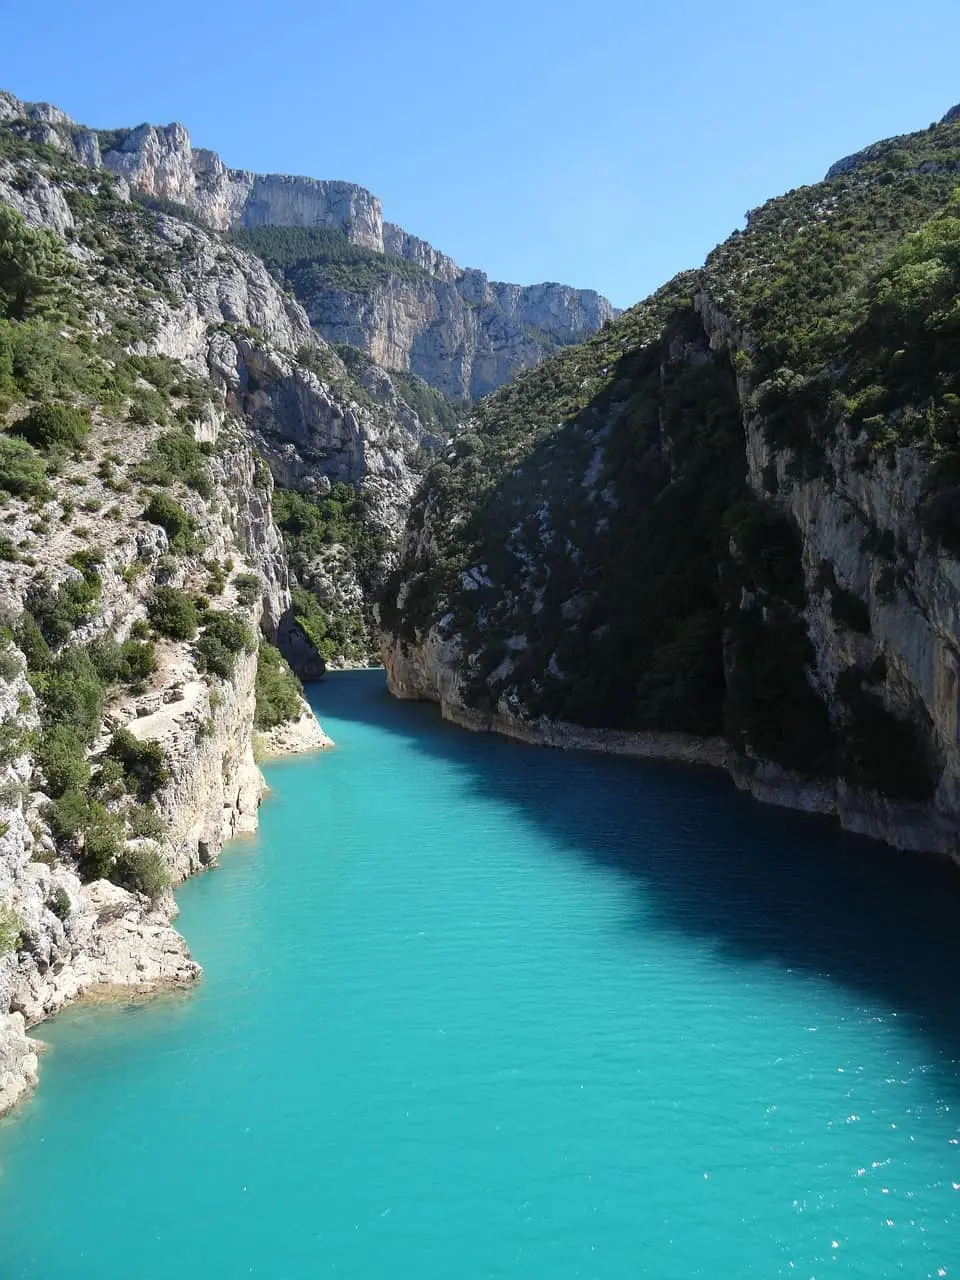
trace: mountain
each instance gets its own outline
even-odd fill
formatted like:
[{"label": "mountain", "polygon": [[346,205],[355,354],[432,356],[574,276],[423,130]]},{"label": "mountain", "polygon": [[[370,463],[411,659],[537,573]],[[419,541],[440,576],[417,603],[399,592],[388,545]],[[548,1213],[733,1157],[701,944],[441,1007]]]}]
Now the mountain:
[{"label": "mountain", "polygon": [[284,175],[263,175],[226,167],[214,151],[193,148],[187,130],[180,124],[97,131],[77,125],[48,104],[26,104],[0,93],[0,119],[30,119],[37,139],[57,148],[69,147],[82,164],[111,171],[144,196],[181,205],[214,231],[239,230],[238,242],[259,254],[295,292],[316,331],[331,343],[358,347],[385,368],[412,372],[454,400],[483,396],[559,347],[583,340],[618,312],[599,294],[549,282],[527,287],[490,281],[481,270],[464,269],[420,239],[383,219],[380,201],[367,190],[350,183]]},{"label": "mountain", "polygon": [[582,345],[559,353],[476,405],[462,431],[430,470],[412,508],[403,552],[382,605],[385,662],[394,693],[438,700],[449,718],[536,741],[723,763],[739,785],[762,799],[838,815],[844,825],[905,847],[960,855],[960,721],[960,111],[928,129],[875,144],[833,166],[823,182],[795,190],[762,206],[695,271],[682,274]]},{"label": "mountain", "polygon": [[0,123],[0,1080],[0,1113],[12,1106],[36,1078],[36,1047],[23,1031],[86,990],[143,990],[194,982],[200,971],[170,923],[176,911],[169,886],[215,861],[224,840],[255,825],[263,784],[252,750],[316,749],[325,741],[296,680],[322,674],[325,661],[366,661],[374,642],[371,596],[395,558],[396,540],[425,458],[449,434],[453,413],[444,398],[410,373],[392,377],[361,353],[345,348],[350,365],[312,329],[306,313],[253,255],[185,209],[131,197],[129,184],[96,163],[95,139],[52,107],[21,104],[6,96]]}]

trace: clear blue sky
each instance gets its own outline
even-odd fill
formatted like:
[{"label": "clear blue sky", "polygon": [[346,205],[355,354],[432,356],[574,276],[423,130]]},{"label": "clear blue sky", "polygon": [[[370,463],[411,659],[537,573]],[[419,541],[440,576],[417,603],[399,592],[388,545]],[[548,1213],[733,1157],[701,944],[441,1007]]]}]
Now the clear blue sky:
[{"label": "clear blue sky", "polygon": [[156,4],[48,0],[4,7],[0,84],[25,99],[54,101],[81,122],[100,127],[181,120],[197,144],[214,148],[233,166],[356,181],[380,195],[386,217],[495,278],[527,283],[551,279],[600,290],[620,306],[630,305],[682,268],[694,266],[763,199],[820,177],[833,160],[877,138],[924,127],[960,100],[960,0],[662,0],[489,0],[473,4],[436,0],[342,0],[336,4],[287,0],[169,0]]}]

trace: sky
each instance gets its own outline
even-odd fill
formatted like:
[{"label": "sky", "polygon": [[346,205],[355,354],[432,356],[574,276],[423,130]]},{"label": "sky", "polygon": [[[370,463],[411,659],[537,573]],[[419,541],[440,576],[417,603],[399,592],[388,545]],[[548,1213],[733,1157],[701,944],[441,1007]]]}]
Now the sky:
[{"label": "sky", "polygon": [[378,194],[386,217],[492,278],[527,284],[549,279],[600,291],[621,307],[633,304],[680,270],[695,266],[764,199],[820,178],[833,161],[879,138],[923,128],[960,100],[960,0],[808,0],[790,5],[768,0],[488,0],[484,3],[293,0],[166,0],[161,4],[44,0],[43,5],[4,5],[0,85],[24,99],[55,102],[80,122],[102,128],[180,120],[196,145],[216,149],[231,166],[354,181]]}]

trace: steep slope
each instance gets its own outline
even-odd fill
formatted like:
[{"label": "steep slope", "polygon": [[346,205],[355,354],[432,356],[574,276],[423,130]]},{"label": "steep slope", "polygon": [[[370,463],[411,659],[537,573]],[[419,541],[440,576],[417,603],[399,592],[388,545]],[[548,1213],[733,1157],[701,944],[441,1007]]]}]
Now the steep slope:
[{"label": "steep slope", "polygon": [[[370,366],[355,378],[257,259],[211,231],[131,200],[127,183],[80,161],[83,134],[53,108],[27,108],[5,99],[0,134],[0,807],[0,1113],[15,1103],[36,1077],[36,1046],[23,1031],[84,991],[186,984],[200,973],[173,927],[170,885],[215,860],[223,841],[254,826],[262,783],[252,755],[255,731],[269,749],[317,748],[326,742],[276,644],[304,676],[341,654],[321,597],[292,580],[281,530],[294,500],[318,519],[342,489],[354,505],[336,528],[324,526],[316,559],[336,562],[326,576],[338,592],[362,569],[374,582],[387,566],[415,476],[408,461],[431,438],[385,374]],[[369,650],[370,608],[361,592],[358,621],[336,619],[362,657]],[[309,554],[295,567],[310,587],[315,568]],[[267,459],[289,489],[277,492]]]},{"label": "steep slope", "polygon": [[[280,483],[322,502],[338,482],[364,490],[361,526],[354,540],[379,546],[377,554],[359,558],[348,548],[332,548],[335,570],[326,573],[317,554],[300,566],[321,600],[320,613],[314,610],[310,630],[328,659],[340,656],[327,633],[335,601],[353,600],[346,627],[353,639],[342,656],[363,659],[374,647],[369,597],[391,560],[425,445],[432,443],[433,419],[425,425],[383,371],[367,363],[354,377],[336,352],[315,335],[302,308],[281,290],[259,260],[197,221],[186,208],[131,197],[127,183],[99,168],[98,134],[75,125],[54,107],[22,103],[0,94],[0,116],[5,116],[0,148],[16,168],[0,195],[34,222],[48,226],[70,239],[75,255],[103,254],[111,272],[123,274],[123,291],[107,305],[119,341],[135,350],[183,359],[192,372],[210,376],[224,391],[228,407],[242,414]],[[407,375],[396,384],[424,409],[423,400]],[[301,644],[303,674],[316,674],[320,669]],[[285,638],[289,630],[290,616],[282,624]]]},{"label": "steep slope", "polygon": [[682,275],[579,348],[559,354],[480,404],[466,430],[429,474],[413,508],[404,553],[384,603],[385,659],[394,692],[437,699],[454,719],[539,740],[726,762],[739,783],[765,799],[838,813],[845,824],[907,847],[959,853],[960,822],[957,685],[960,662],[960,473],[957,300],[960,289],[960,126],[953,112],[937,127],[876,145],[834,167],[824,182],[771,201],[712,254],[702,270]]},{"label": "steep slope", "polygon": [[526,287],[489,281],[482,271],[460,268],[448,257],[383,218],[379,199],[354,184],[283,175],[262,175],[226,167],[215,152],[193,148],[187,130],[179,124],[96,131],[76,125],[54,106],[23,103],[0,91],[0,121],[30,120],[34,138],[55,147],[69,147],[78,161],[95,169],[106,168],[162,208],[164,202],[175,202],[213,230],[239,229],[238,242],[262,255],[302,302],[315,329],[331,343],[359,347],[385,368],[414,372],[453,400],[484,395],[558,347],[580,341],[618,313],[597,292],[549,283]]}]

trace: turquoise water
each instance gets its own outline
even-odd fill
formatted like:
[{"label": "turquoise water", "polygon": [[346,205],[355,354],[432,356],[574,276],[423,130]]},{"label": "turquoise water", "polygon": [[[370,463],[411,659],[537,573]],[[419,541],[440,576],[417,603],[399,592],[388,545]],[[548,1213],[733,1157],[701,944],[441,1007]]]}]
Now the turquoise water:
[{"label": "turquoise water", "polygon": [[717,775],[532,749],[444,726],[433,708],[390,701],[379,672],[330,677],[313,699],[339,750],[273,765],[259,840],[233,846],[218,869],[183,886],[181,926],[207,973],[197,992],[129,1007],[72,1011],[41,1031],[51,1045],[36,1098],[0,1131],[0,1277],[5,1280],[405,1279],[709,1277],[960,1277],[960,877],[836,833],[829,825],[752,805]]}]

